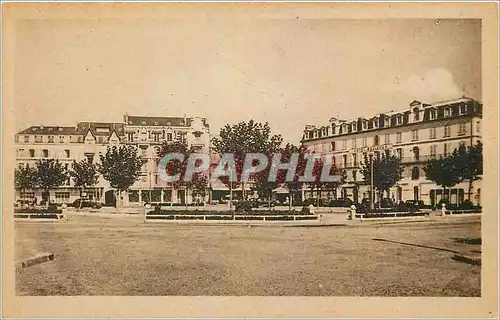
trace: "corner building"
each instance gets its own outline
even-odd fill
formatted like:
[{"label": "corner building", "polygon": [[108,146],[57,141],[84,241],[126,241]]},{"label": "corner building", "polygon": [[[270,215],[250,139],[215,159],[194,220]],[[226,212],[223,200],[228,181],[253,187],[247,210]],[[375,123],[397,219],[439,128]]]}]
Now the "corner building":
[{"label": "corner building", "polygon": [[[482,103],[469,98],[463,98],[431,104],[413,100],[405,110],[394,111],[346,120],[331,118],[328,124],[320,127],[306,125],[301,143],[308,149],[317,153],[333,155],[336,166],[346,170],[347,181],[336,190],[324,190],[320,198],[327,199],[340,197],[349,198],[357,202],[370,197],[370,184],[363,181],[360,164],[364,159],[365,154],[382,152],[386,150],[399,157],[403,166],[402,179],[384,195],[396,201],[421,200],[428,204],[434,205],[444,196],[442,188],[431,181],[425,179],[423,168],[427,160],[447,156],[461,145],[470,146],[481,140]],[[465,181],[447,190],[451,203],[460,203],[467,199],[469,183]],[[473,182],[471,193],[471,201],[476,204],[481,204],[481,179]]]}]

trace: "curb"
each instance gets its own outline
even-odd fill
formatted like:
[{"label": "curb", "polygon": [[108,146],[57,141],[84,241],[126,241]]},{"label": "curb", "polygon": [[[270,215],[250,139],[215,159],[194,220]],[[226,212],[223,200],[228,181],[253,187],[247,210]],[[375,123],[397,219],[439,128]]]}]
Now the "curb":
[{"label": "curb", "polygon": [[47,262],[52,261],[56,258],[54,253],[41,253],[34,256],[20,261],[16,261],[15,265],[17,269],[18,268],[24,268],[38,264],[44,263]]},{"label": "curb", "polygon": [[473,265],[481,265],[482,262],[480,257],[475,257],[466,255],[456,254],[452,257],[453,260],[467,263]]}]

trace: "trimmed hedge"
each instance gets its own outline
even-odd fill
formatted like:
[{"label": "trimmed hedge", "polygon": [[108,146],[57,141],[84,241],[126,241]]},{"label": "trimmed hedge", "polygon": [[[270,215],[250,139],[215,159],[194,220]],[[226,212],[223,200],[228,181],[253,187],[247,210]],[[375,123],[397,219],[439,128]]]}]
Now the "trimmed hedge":
[{"label": "trimmed hedge", "polygon": [[235,216],[235,220],[257,220],[262,221],[264,220],[264,216]]},{"label": "trimmed hedge", "polygon": [[232,220],[232,217],[230,216],[207,216],[206,215],[205,220]]},{"label": "trimmed hedge", "polygon": [[175,220],[204,220],[204,217],[202,216],[187,216],[181,215],[183,216],[175,216]]},{"label": "trimmed hedge", "polygon": [[158,220],[174,220],[174,216],[172,215],[165,215],[161,216],[146,216],[146,219],[150,219],[151,220],[155,219]]},{"label": "trimmed hedge", "polygon": [[316,216],[297,216],[296,215],[295,220],[316,220],[319,218]]},{"label": "trimmed hedge", "polygon": [[[233,213],[229,211],[215,211],[193,210],[192,211],[186,210],[153,210],[146,213],[146,215],[184,215],[188,216],[199,215],[203,215],[210,216],[208,215],[223,216],[229,216],[233,215]],[[310,213],[306,211],[301,212],[297,211],[252,211],[250,212],[234,212],[235,216],[259,216],[282,215],[290,215],[294,216],[303,215],[310,215]]]},{"label": "trimmed hedge", "polygon": [[[388,218],[401,217],[420,216],[424,216],[427,214],[423,212],[406,212],[408,213],[397,214],[395,217],[394,213],[385,213],[387,214],[381,213],[366,213],[361,216],[364,218]],[[359,216],[357,215],[356,215],[357,217]]]},{"label": "trimmed hedge", "polygon": [[18,209],[14,209],[14,213],[19,213],[38,214],[60,214],[63,212],[62,209],[57,209],[51,208],[47,209],[29,208],[16,208]]},{"label": "trimmed hedge", "polygon": [[294,217],[292,216],[268,216],[270,217],[265,217],[265,220],[268,221],[285,221],[294,220]]},{"label": "trimmed hedge", "polygon": [[59,219],[59,218],[58,214],[52,213],[50,214],[15,214],[14,217],[17,218],[23,218],[27,219],[31,218],[44,219]]}]

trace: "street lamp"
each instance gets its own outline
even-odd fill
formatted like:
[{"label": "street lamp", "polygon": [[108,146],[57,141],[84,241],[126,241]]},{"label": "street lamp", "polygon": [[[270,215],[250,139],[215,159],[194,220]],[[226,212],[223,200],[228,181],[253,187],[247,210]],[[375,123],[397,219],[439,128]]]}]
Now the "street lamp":
[{"label": "street lamp", "polygon": [[374,160],[374,155],[372,152],[370,155],[371,162],[370,160],[371,172],[370,176],[371,178],[371,186],[370,190],[371,200],[370,206],[371,210],[373,210],[375,209],[374,204],[374,176],[373,178],[374,170],[374,164],[373,166]]}]

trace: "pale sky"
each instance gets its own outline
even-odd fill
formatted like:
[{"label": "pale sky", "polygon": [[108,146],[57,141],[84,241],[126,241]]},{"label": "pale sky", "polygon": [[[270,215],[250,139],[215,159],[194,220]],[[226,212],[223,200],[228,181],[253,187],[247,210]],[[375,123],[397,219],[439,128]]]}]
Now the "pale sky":
[{"label": "pale sky", "polygon": [[464,95],[481,100],[481,20],[370,20],[300,19],[253,20],[249,19],[199,20],[178,19],[158,20],[68,20],[24,20],[17,25],[15,90],[16,128],[21,130],[31,125],[74,125],[79,121],[97,121],[120,122],[125,111],[132,115],[207,117],[214,136],[223,125],[251,119],[269,122],[274,133],[282,134],[286,142],[299,143],[305,124],[327,124],[330,117],[350,118],[406,108],[412,100],[431,102],[455,98]]}]

